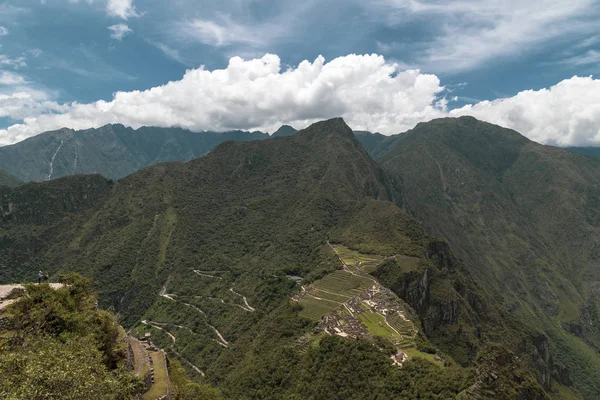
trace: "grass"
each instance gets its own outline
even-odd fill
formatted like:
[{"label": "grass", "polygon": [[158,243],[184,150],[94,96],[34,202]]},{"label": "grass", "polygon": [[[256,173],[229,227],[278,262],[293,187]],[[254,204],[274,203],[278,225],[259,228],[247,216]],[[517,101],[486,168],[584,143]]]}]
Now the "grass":
[{"label": "grass", "polygon": [[334,293],[322,290],[317,288],[313,292],[314,296],[334,301],[338,302],[343,303],[351,299],[351,296]]},{"label": "grass", "polygon": [[339,255],[339,257],[348,265],[353,266],[360,265],[360,270],[368,273],[374,271],[379,264],[384,260],[384,257],[377,255],[369,255],[363,254],[340,245],[332,245]]},{"label": "grass", "polygon": [[363,291],[372,283],[372,279],[364,277],[357,276],[345,271],[336,271],[326,276],[313,284],[314,287],[338,294],[351,297]]},{"label": "grass", "polygon": [[154,373],[155,380],[149,391],[145,393],[142,397],[143,400],[153,400],[168,393],[169,384],[169,380],[168,376],[167,367],[164,362],[164,358],[162,352],[151,352],[151,356],[153,361]]},{"label": "grass", "polygon": [[436,355],[422,352],[417,349],[414,347],[409,347],[407,348],[403,348],[402,351],[412,358],[420,358],[424,359],[441,367],[444,367],[444,363],[438,359],[437,360]]},{"label": "grass", "polygon": [[300,301],[304,309],[300,312],[300,316],[308,318],[315,321],[319,321],[323,316],[328,314],[335,308],[336,308],[334,304],[329,302],[324,302],[324,301],[315,299],[311,297],[305,296]]},{"label": "grass", "polygon": [[401,340],[402,338],[387,325],[384,318],[381,314],[375,313],[371,311],[366,311],[357,315],[360,320],[367,328],[369,332],[376,336],[387,338],[390,340]]}]

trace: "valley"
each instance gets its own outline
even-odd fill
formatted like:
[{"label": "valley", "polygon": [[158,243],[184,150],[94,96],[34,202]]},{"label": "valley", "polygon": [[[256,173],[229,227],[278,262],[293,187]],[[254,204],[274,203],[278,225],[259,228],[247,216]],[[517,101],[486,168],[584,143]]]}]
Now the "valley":
[{"label": "valley", "polygon": [[[136,338],[151,334],[152,343],[183,368],[190,378],[233,399],[326,398],[336,399],[389,398],[476,398],[486,393],[540,400],[546,400],[556,393],[571,393],[569,400],[578,398],[558,357],[543,330],[512,314],[490,289],[489,271],[477,271],[461,251],[445,241],[446,231],[434,237],[417,219],[423,212],[412,199],[428,186],[418,183],[406,186],[410,178],[383,168],[373,160],[345,122],[339,118],[317,123],[297,133],[268,140],[224,142],[205,155],[186,163],[176,162],[153,165],[116,181],[96,175],[78,175],[12,187],[0,186],[2,217],[0,221],[0,281],[8,283],[28,280],[32,270],[47,269],[52,277],[74,270],[92,279],[102,307],[116,314],[126,330]],[[459,187],[443,162],[421,156],[416,163],[436,183],[442,171],[445,182],[429,189],[434,193]],[[65,138],[54,167],[68,142]]]}]

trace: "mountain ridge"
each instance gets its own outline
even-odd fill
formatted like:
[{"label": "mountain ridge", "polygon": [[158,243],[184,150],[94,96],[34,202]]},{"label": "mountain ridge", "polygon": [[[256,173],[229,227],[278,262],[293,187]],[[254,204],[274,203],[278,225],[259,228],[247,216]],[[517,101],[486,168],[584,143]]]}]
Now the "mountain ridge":
[{"label": "mountain ridge", "polygon": [[[147,167],[116,182],[97,176],[77,176],[1,190],[4,204],[10,203],[0,222],[2,281],[20,281],[41,267],[53,274],[72,269],[94,278],[104,307],[111,307],[122,316],[123,324],[141,334],[151,331],[156,343],[205,373],[207,379],[231,397],[298,398],[329,394],[330,398],[362,398],[378,393],[383,397],[414,398],[416,394],[437,391],[439,397],[468,390],[476,393],[514,391],[533,399],[547,398],[532,376],[531,362],[546,365],[547,360],[536,356],[534,337],[511,319],[504,319],[485,293],[463,271],[448,248],[428,235],[394,204],[398,185],[368,154],[341,118],[315,124],[297,134],[275,140],[222,143],[207,155],[187,163],[174,162]],[[327,244],[328,239],[346,243],[366,253],[394,257],[379,268],[376,276],[419,313],[428,333],[438,332],[433,344],[461,358],[462,366],[438,367],[428,361],[413,360],[400,369],[393,367],[383,345],[332,337],[304,348],[301,339],[312,332],[315,325],[297,315],[302,310],[289,299],[301,289],[288,276],[300,277],[309,283],[340,269],[340,261]],[[500,348],[523,341],[522,363],[503,349],[486,349],[485,337],[501,339]],[[491,363],[484,369],[477,369],[488,350],[508,361],[505,365]],[[436,353],[425,337],[420,337],[422,348]],[[357,382],[341,391],[330,391],[348,381]],[[486,370],[501,378],[497,383],[489,381]],[[437,387],[428,383],[432,376],[445,384]],[[359,370],[370,379],[353,380]],[[418,386],[405,386],[409,375]],[[508,331],[505,344],[499,332]],[[279,385],[281,377],[291,384]],[[275,379],[272,370],[284,375]],[[494,318],[501,322],[494,330]]]},{"label": "mountain ridge", "polygon": [[469,118],[443,119],[419,125],[407,133],[398,136],[377,160],[396,176],[403,186],[401,203],[409,213],[423,223],[428,230],[449,242],[474,278],[484,286],[511,313],[547,335],[557,361],[567,367],[574,382],[592,399],[600,392],[600,375],[590,377],[600,364],[597,350],[600,337],[595,330],[577,328],[594,322],[597,318],[594,288],[599,279],[594,244],[599,237],[600,227],[599,209],[595,200],[600,192],[600,161],[561,149],[535,143],[513,131]]}]

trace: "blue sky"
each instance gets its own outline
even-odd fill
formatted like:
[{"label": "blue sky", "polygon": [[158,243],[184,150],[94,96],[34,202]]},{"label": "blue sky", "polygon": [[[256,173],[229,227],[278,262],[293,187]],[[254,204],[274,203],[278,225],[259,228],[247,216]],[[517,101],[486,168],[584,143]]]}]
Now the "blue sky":
[{"label": "blue sky", "polygon": [[[306,124],[318,118],[342,115],[357,128],[398,134],[424,118],[467,113],[515,128],[538,141],[556,144],[600,145],[600,112],[594,107],[600,95],[596,78],[600,68],[600,3],[595,0],[499,0],[432,1],[428,0],[221,0],[0,0],[0,144],[8,144],[67,123],[76,128],[96,126],[108,122],[121,122],[135,127],[147,124],[185,127],[193,130],[239,128],[273,130],[280,123]],[[230,59],[237,56],[249,63],[239,65],[246,72],[229,80],[225,87],[218,76],[183,78],[187,71],[229,71]],[[295,77],[282,77],[285,71],[295,70],[306,59],[312,66],[320,55],[325,66],[338,58],[340,64],[311,75],[298,72]],[[572,113],[559,115],[567,122],[557,128],[544,125],[545,115],[558,112],[551,107],[572,108]],[[137,94],[169,83],[176,82],[158,101],[155,93]],[[152,117],[139,118],[141,107],[151,103]],[[378,54],[380,59],[348,59],[349,55]],[[197,109],[189,104],[182,105],[186,98],[199,99]],[[317,103],[327,97],[332,108],[312,106]],[[217,92],[208,106],[200,100]],[[312,90],[297,98],[293,97],[310,85]],[[355,98],[355,107],[339,97]],[[117,92],[125,94],[117,105],[114,97]],[[264,61],[265,54],[277,55],[277,59]],[[286,93],[277,92],[285,80]],[[256,73],[264,82],[255,85]],[[264,59],[258,66],[249,61]]]}]

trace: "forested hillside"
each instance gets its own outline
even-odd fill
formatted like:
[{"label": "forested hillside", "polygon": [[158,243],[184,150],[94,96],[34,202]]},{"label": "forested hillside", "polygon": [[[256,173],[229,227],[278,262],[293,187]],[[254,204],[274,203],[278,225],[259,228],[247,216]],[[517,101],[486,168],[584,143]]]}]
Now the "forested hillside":
[{"label": "forested hillside", "polygon": [[[265,141],[223,143],[205,156],[187,163],[169,163],[147,168],[115,182],[96,175],[70,177],[13,188],[1,188],[3,216],[0,225],[1,282],[31,280],[38,269],[49,270],[52,276],[63,271],[77,271],[94,279],[101,305],[117,312],[125,326],[139,333],[151,332],[156,342],[198,379],[220,388],[226,397],[238,399],[350,399],[479,398],[520,399],[572,398],[575,394],[552,375],[554,365],[542,332],[512,316],[475,281],[447,243],[432,236],[394,204],[404,205],[407,188],[375,163],[340,118],[315,124],[297,134]],[[353,311],[372,333],[353,339],[319,333],[319,323],[303,314],[306,302],[294,300],[308,284],[327,291],[324,281],[343,269],[350,279],[329,296],[341,297],[349,290],[368,296],[352,276],[357,273],[333,249],[346,247],[382,261],[359,273],[393,291],[396,302],[418,334],[401,369],[389,359],[397,350],[376,322],[364,318],[363,311],[377,315],[355,303]]]},{"label": "forested hillside", "polygon": [[552,367],[546,374],[566,384],[572,380],[590,399],[600,397],[600,332],[597,328],[599,299],[600,271],[598,267],[598,242],[600,238],[600,161],[561,149],[540,145],[527,139],[516,132],[466,117],[455,119],[443,119],[421,124],[409,132],[396,136],[380,155],[378,161],[402,183],[401,196],[396,200],[409,214],[422,221],[427,230],[448,241],[473,278],[491,294],[500,308],[506,310],[529,327],[543,331],[552,355]]}]

